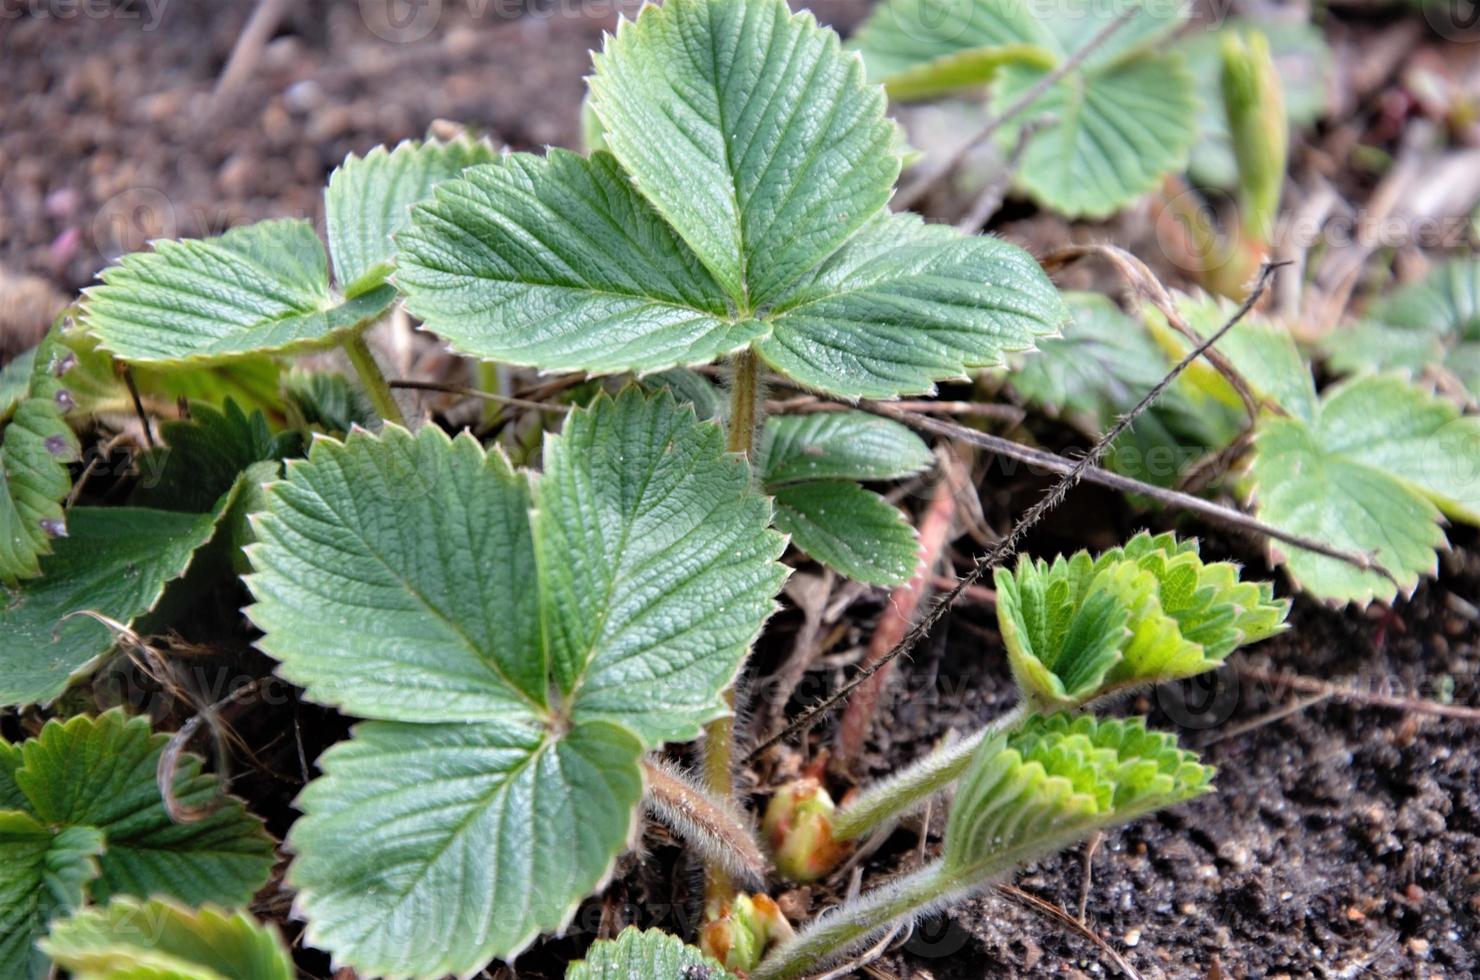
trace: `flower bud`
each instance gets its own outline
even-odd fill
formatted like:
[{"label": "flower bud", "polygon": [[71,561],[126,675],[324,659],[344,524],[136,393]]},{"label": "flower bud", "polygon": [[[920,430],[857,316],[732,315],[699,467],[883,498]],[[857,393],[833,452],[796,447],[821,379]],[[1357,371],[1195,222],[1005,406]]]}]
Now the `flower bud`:
[{"label": "flower bud", "polygon": [[700,948],[731,971],[748,971],[755,969],[769,945],[791,937],[794,931],[777,904],[768,896],[740,894],[711,921],[707,922],[700,931]]},{"label": "flower bud", "polygon": [[1266,247],[1270,241],[1278,213],[1287,161],[1288,143],[1288,124],[1281,83],[1265,35],[1254,30],[1246,36],[1227,30],[1222,38],[1222,93],[1239,174],[1244,232],[1248,239]]},{"label": "flower bud", "polygon": [[796,780],[781,788],[772,798],[764,815],[762,827],[779,872],[789,880],[802,883],[814,881],[828,873],[840,863],[848,848],[834,839],[833,826],[834,801],[818,779],[808,777]]}]

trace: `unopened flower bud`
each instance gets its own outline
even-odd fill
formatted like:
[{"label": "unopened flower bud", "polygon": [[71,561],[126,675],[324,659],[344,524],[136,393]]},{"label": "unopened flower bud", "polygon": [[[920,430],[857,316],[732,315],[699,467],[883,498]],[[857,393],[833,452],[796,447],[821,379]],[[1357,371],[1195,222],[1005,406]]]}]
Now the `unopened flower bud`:
[{"label": "unopened flower bud", "polygon": [[817,779],[811,777],[796,780],[781,788],[768,804],[763,820],[763,831],[772,851],[777,869],[788,880],[805,883],[821,878],[839,864],[846,852],[846,846],[836,840],[833,833],[833,814],[836,808],[830,795]]}]

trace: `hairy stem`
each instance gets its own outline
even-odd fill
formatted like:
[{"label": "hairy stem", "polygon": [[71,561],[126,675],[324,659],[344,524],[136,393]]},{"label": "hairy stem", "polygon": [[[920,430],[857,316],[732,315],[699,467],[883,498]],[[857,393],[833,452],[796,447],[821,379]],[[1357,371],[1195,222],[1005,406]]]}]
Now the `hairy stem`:
[{"label": "hairy stem", "polygon": [[907,876],[870,892],[853,901],[826,911],[792,939],[776,947],[751,974],[752,980],[791,980],[814,970],[854,948],[898,919],[916,915],[947,898],[954,889],[942,863],[936,862]]},{"label": "hairy stem", "polygon": [[[760,387],[758,359],[752,350],[746,349],[733,357],[727,439],[727,450],[742,454],[749,460],[754,457],[755,437],[763,407]],[[734,798],[733,773],[735,748],[733,711],[709,723],[705,729],[704,752],[704,779],[707,790],[719,800],[730,801]],[[715,915],[734,896],[735,888],[729,872],[722,862],[712,860],[707,863],[706,903]],[[724,694],[727,702],[732,710],[736,697],[732,688]]]},{"label": "hairy stem", "polygon": [[730,873],[757,887],[764,884],[769,867],[751,828],[727,801],[717,799],[667,763],[650,759],[643,761],[646,788],[646,803],[651,813],[712,862],[723,864]]},{"label": "hairy stem", "polygon": [[404,426],[405,420],[388,384],[365,340],[364,332],[356,332],[342,341],[342,346],[355,370],[371,401],[372,406],[383,421]]},{"label": "hairy stem", "polygon": [[935,750],[896,774],[875,784],[838,809],[834,816],[833,833],[838,840],[855,840],[923,805],[926,800],[955,781],[966,767],[986,737],[1014,729],[1026,714],[1025,705],[1019,704],[1005,714],[964,739]]}]

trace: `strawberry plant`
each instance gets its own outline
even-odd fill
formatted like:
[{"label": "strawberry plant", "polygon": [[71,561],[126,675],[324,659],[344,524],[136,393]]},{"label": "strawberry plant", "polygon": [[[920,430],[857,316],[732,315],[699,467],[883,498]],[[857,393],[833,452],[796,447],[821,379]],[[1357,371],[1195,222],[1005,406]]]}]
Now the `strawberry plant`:
[{"label": "strawberry plant", "polygon": [[[583,122],[591,152],[502,153],[469,138],[405,143],[347,159],[324,188],[324,239],[308,220],[272,220],[124,256],[0,380],[0,698],[0,822],[0,976],[288,978],[300,948],[364,977],[472,976],[571,926],[581,904],[626,872],[646,817],[663,824],[704,876],[684,935],[632,928],[590,944],[567,977],[792,978],[817,970],[1066,846],[1212,790],[1212,767],[1120,708],[1134,692],[1218,670],[1236,650],[1282,633],[1291,602],[1187,537],[1115,531],[1120,546],[1005,564],[1027,530],[1082,478],[1255,533],[1295,587],[1330,602],[1390,602],[1436,571],[1446,520],[1480,524],[1480,419],[1473,415],[1474,263],[1460,260],[1378,302],[1325,363],[1346,378],[1327,386],[1280,313],[1255,309],[1267,281],[1206,282],[1246,304],[1166,290],[1124,253],[1104,248],[1151,304],[1130,313],[1103,293],[1061,292],[1022,247],[889,211],[905,150],[885,103],[982,89],[1002,146],[1024,150],[1016,179],[1029,198],[1068,217],[1106,217],[1184,167],[1192,143],[1230,157],[1241,196],[1239,242],[1263,257],[1287,182],[1285,104],[1300,104],[1280,57],[1318,46],[1238,28],[1174,40],[1186,12],[1136,3],[1037,12],[1005,0],[973,0],[949,23],[915,0],[880,4],[851,45],[779,0],[668,0],[622,23],[595,57]],[[751,764],[868,682],[864,732],[891,661],[909,653],[962,597],[990,604],[1016,704],[871,783],[819,760]],[[798,610],[787,698],[810,667],[847,662],[856,628],[821,636],[828,607],[864,601],[889,610],[849,680],[750,751],[746,700],[783,652],[760,639],[784,589]],[[877,871],[876,846],[903,818],[950,795],[938,854],[926,819],[915,866],[793,923],[782,882],[817,882],[841,896],[845,868]],[[968,446],[1042,464],[1062,478],[1005,530],[967,491]],[[231,716],[272,678],[291,688],[292,715],[251,719],[294,748],[301,780],[265,765]],[[443,345],[398,380],[384,377],[369,335],[394,312]],[[990,548],[911,626],[901,595],[934,588],[964,532]],[[298,794],[250,814],[225,766],[235,758]],[[1198,112],[1188,54],[1216,45],[1218,104]],[[210,660],[253,673],[246,688],[202,691],[186,668]],[[928,400],[942,384],[1015,397],[1017,406]],[[184,750],[202,726],[216,736],[218,773]],[[1077,460],[1021,442],[1095,439]],[[917,537],[906,494],[935,480]],[[826,567],[791,581],[784,559]]]}]

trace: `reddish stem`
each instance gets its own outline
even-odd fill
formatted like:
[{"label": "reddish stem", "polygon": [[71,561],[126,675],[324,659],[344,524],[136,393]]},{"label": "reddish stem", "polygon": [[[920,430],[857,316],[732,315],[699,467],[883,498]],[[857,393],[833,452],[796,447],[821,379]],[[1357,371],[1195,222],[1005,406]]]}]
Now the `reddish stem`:
[{"label": "reddish stem", "polygon": [[[938,481],[919,528],[919,561],[913,578],[893,592],[877,624],[861,667],[866,667],[882,659],[901,642],[914,620],[917,609],[933,585],[933,573],[948,540],[955,513],[954,482],[944,478]],[[832,766],[838,772],[851,772],[860,757],[882,693],[894,666],[890,662],[855,690],[846,708],[837,734]]]}]

